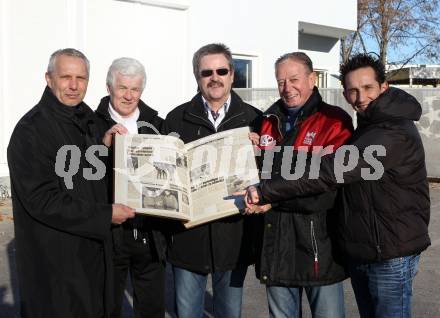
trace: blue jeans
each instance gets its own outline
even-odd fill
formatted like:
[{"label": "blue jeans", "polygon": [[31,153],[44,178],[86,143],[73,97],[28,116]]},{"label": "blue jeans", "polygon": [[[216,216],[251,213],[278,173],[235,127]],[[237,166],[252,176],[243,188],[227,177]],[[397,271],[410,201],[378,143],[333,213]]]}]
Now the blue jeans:
[{"label": "blue jeans", "polygon": [[373,317],[378,318],[400,318],[411,317],[412,282],[417,272],[420,254],[396,258],[372,264],[358,264],[353,262],[349,262],[349,270],[353,289],[361,318]]},{"label": "blue jeans", "polygon": [[[177,317],[182,318],[200,318],[203,316],[205,293],[207,283],[208,275],[195,273],[175,266],[173,267],[175,290],[175,305]],[[221,272],[216,272],[212,273],[213,305],[213,309],[214,317],[224,317],[233,318],[241,316],[242,294],[244,281],[247,269],[248,268],[244,267],[236,270]]]},{"label": "blue jeans", "polygon": [[270,317],[277,318],[281,317],[290,318],[295,318],[302,317],[301,303],[303,289],[306,292],[313,318],[341,318],[345,317],[344,295],[343,288],[343,283],[340,282],[335,284],[323,286],[305,287],[290,287],[268,286],[266,289],[268,301]]}]

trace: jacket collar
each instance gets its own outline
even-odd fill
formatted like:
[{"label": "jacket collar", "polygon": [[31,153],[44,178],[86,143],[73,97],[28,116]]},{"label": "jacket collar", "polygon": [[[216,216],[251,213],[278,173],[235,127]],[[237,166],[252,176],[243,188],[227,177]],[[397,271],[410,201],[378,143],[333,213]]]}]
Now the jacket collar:
[{"label": "jacket collar", "polygon": [[93,124],[93,111],[83,102],[82,102],[76,106],[68,106],[60,102],[52,92],[50,88],[47,85],[40,101],[40,104],[43,112],[47,112],[53,115],[59,120],[72,123],[78,127],[82,132],[87,133],[89,132],[89,126]]},{"label": "jacket collar", "polygon": [[358,126],[362,126],[371,123],[383,122],[388,120],[403,119],[418,121],[422,113],[422,108],[419,102],[413,96],[402,90],[394,87],[391,87],[386,90],[373,101],[370,103],[364,113],[357,116],[358,122]]},{"label": "jacket collar", "polygon": [[[138,121],[142,121],[149,122],[155,117],[158,115],[158,112],[150,107],[141,100],[139,100],[138,107],[140,112]],[[108,109],[110,101],[110,96],[106,96],[101,99],[101,100],[97,108],[96,113],[103,117],[106,121],[110,122],[114,122],[110,115],[108,111]]]},{"label": "jacket collar", "polygon": [[[311,115],[319,110],[319,107],[322,101],[322,98],[317,87],[314,87],[312,94],[303,106],[299,114],[298,113],[298,118],[297,122],[299,123]],[[268,108],[264,114],[265,116],[272,115],[276,115],[280,121],[284,123],[287,117],[288,113],[285,105],[282,99],[278,99],[275,103]]]},{"label": "jacket collar", "polygon": [[[187,120],[207,127],[214,131],[215,130],[212,124],[209,120],[203,102],[201,92],[194,96],[190,102],[185,106],[184,113],[184,118]],[[219,127],[225,122],[233,118],[241,115],[245,112],[243,100],[231,89],[231,102],[225,117]]]}]

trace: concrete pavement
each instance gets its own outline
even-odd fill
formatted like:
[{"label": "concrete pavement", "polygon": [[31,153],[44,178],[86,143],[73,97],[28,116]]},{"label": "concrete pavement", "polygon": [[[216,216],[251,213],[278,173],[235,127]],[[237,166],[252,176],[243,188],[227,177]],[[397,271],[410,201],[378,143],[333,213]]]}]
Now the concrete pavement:
[{"label": "concrete pavement", "polygon": [[[440,287],[440,183],[430,185],[431,197],[431,210],[430,233],[432,244],[430,248],[422,254],[419,271],[414,283],[413,318],[429,318],[440,317],[440,295],[438,291]],[[10,200],[0,201],[0,318],[9,318],[18,317],[18,298],[17,279],[15,273],[15,253],[12,211]],[[245,281],[242,316],[251,318],[268,317],[268,312],[264,286],[256,280],[253,267],[250,267]],[[346,317],[351,318],[359,317],[355,301],[349,280],[345,284]],[[172,275],[168,269],[167,296],[167,317],[173,317],[172,288]],[[205,317],[213,317],[211,309],[212,303],[212,291],[209,284],[206,296]],[[131,312],[131,292],[128,288],[126,292],[126,300],[124,306],[124,318],[132,317]],[[307,301],[303,299],[304,318],[310,317]]]}]

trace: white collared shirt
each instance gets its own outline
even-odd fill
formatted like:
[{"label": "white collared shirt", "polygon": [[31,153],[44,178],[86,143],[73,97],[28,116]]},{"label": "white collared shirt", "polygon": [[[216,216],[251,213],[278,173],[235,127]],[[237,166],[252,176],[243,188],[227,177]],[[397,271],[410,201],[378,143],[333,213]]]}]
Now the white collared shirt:
[{"label": "white collared shirt", "polygon": [[231,101],[231,95],[229,95],[229,96],[225,103],[220,108],[217,112],[218,113],[218,117],[215,121],[214,119],[211,112],[211,108],[208,103],[206,99],[202,96],[202,100],[205,108],[206,113],[207,111],[209,121],[212,123],[216,130],[224,118],[229,108]]},{"label": "white collared shirt", "polygon": [[138,130],[137,123],[140,113],[139,109],[137,107],[136,109],[133,113],[133,114],[128,117],[123,117],[116,112],[110,102],[109,105],[108,110],[111,117],[116,123],[124,125],[126,127],[130,134],[138,134]]}]

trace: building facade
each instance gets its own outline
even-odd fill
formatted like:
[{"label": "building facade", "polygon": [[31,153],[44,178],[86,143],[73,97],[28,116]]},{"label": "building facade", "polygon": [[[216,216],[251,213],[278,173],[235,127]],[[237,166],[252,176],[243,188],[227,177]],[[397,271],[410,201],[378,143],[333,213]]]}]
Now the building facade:
[{"label": "building facade", "polygon": [[357,0],[328,1],[324,0],[295,1],[289,0],[275,0],[271,2],[246,0],[225,0],[217,2],[206,0],[45,0],[1,0],[0,8],[0,177],[7,175],[6,149],[13,128],[22,115],[37,103],[45,87],[44,75],[50,54],[58,48],[74,47],[84,52],[91,62],[91,70],[89,86],[85,101],[94,109],[102,96],[106,94],[105,79],[107,70],[113,59],[123,56],[138,58],[145,66],[147,73],[147,85],[142,99],[165,116],[169,110],[189,99],[196,91],[196,84],[192,72],[191,59],[195,50],[207,43],[222,42],[229,46],[233,52],[237,69],[236,86],[254,88],[275,87],[273,63],[282,53],[300,50],[308,53],[314,62],[318,75],[320,87],[334,87],[340,85],[337,77],[339,62],[339,37],[355,29],[357,17]]}]

